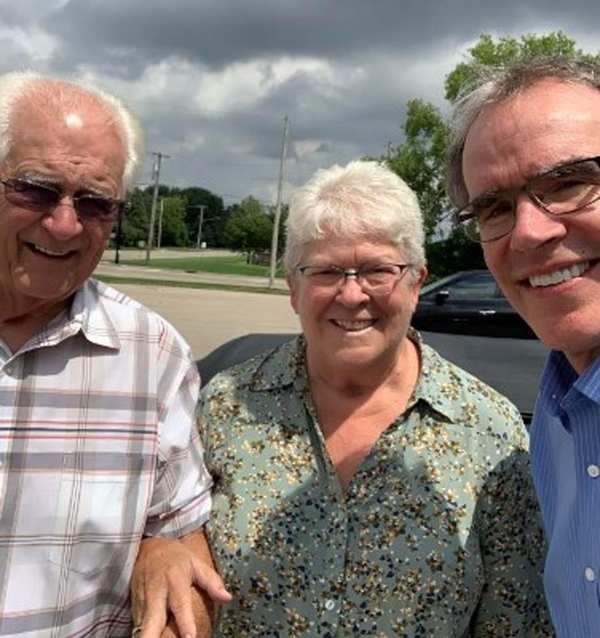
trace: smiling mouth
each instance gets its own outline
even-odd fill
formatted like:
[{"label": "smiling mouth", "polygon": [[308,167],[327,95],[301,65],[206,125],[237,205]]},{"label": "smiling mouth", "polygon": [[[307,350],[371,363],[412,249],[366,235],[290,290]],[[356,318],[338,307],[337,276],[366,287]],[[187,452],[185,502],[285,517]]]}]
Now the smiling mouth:
[{"label": "smiling mouth", "polygon": [[331,322],[337,327],[347,332],[356,332],[364,330],[371,327],[376,323],[377,319],[355,320],[340,320],[332,319]]},{"label": "smiling mouth", "polygon": [[553,272],[530,277],[528,281],[531,286],[535,288],[556,285],[580,276],[590,268],[590,261],[585,261],[574,265],[568,268],[559,269]]},{"label": "smiling mouth", "polygon": [[50,257],[55,258],[63,258],[72,255],[75,251],[71,250],[61,251],[57,251],[32,243],[27,243],[28,248],[34,252]]}]

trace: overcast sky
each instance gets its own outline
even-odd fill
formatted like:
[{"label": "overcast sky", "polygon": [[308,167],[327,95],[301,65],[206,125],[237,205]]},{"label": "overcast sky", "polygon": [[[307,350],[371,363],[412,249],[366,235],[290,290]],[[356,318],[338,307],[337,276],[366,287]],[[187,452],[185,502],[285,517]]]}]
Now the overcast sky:
[{"label": "overcast sky", "polygon": [[37,0],[0,0],[0,71],[28,68],[61,76],[82,75],[119,95],[141,119],[146,131],[148,156],[142,182],[151,180],[151,150],[172,156],[164,162],[160,182],[174,186],[199,185],[221,195],[227,205],[250,194],[269,204],[276,198],[284,115],[290,115],[290,131],[284,190],[284,200],[318,168],[384,152],[388,142],[398,143],[407,100],[418,96],[444,108],[443,80],[484,31],[502,36],[563,30],[588,52],[600,51],[600,2],[596,0],[548,0],[541,2],[514,0]]}]

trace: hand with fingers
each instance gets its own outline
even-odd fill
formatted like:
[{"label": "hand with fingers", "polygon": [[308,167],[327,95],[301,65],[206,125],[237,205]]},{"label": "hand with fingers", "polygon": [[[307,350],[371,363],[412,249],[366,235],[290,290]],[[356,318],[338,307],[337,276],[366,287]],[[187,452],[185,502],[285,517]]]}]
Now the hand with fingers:
[{"label": "hand with fingers", "polygon": [[208,638],[211,634],[214,603],[228,603],[232,598],[215,569],[204,532],[200,530],[180,539],[146,538],[142,540],[131,582],[131,601],[132,615],[139,638],[167,638],[173,636],[184,638]]}]

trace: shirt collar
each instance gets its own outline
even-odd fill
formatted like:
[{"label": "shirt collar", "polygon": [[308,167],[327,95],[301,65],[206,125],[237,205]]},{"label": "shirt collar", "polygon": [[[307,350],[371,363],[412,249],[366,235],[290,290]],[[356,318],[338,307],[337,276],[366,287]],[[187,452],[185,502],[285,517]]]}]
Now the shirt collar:
[{"label": "shirt collar", "polygon": [[[439,413],[453,421],[460,421],[463,410],[462,403],[453,391],[456,381],[449,372],[449,364],[431,348],[423,343],[418,332],[410,328],[407,336],[414,342],[420,353],[421,361],[421,372],[412,397],[407,407],[409,411],[419,400],[423,400]],[[254,391],[266,391],[285,388],[294,385],[301,391],[308,390],[305,353],[306,349],[306,340],[300,335],[279,347],[287,351],[283,358],[267,356],[258,362],[256,368],[251,374],[250,388]],[[281,360],[285,360],[285,365],[281,365]]]},{"label": "shirt collar", "polygon": [[407,409],[417,404],[420,399],[436,411],[455,423],[464,420],[464,401],[461,397],[461,393],[456,391],[457,385],[460,381],[456,376],[452,365],[444,359],[432,348],[424,344],[418,332],[410,327],[408,336],[415,344],[419,350],[421,359],[421,370],[418,381]]},{"label": "shirt collar", "polygon": [[600,358],[596,358],[593,362],[574,383],[574,386],[578,391],[589,399],[597,403],[600,403]]},{"label": "shirt collar", "polygon": [[120,349],[120,342],[117,331],[109,316],[108,312],[103,300],[108,287],[95,280],[87,280],[75,293],[69,307],[61,312],[55,317],[36,335],[24,346],[20,353],[36,349],[40,347],[51,347],[80,333],[91,343],[104,347],[115,349]]},{"label": "shirt collar", "polygon": [[575,371],[564,354],[558,351],[552,351],[543,373],[540,391],[539,400],[549,406],[554,415],[584,397],[596,403],[600,403],[600,359],[596,359],[580,376]]},{"label": "shirt collar", "polygon": [[117,331],[110,317],[103,299],[104,293],[107,289],[105,285],[95,280],[91,279],[85,282],[75,295],[70,311],[69,322],[79,328],[87,340],[94,344],[113,349],[119,349],[121,344]]},{"label": "shirt collar", "polygon": [[[306,376],[305,353],[306,342],[302,334],[283,344],[276,349],[278,353],[283,350],[282,356],[273,357],[269,352],[264,358],[258,360],[255,370],[251,372],[250,388],[254,391],[267,391],[289,387],[299,380],[304,380],[304,384],[307,385]],[[283,366],[281,361],[285,361]]]}]

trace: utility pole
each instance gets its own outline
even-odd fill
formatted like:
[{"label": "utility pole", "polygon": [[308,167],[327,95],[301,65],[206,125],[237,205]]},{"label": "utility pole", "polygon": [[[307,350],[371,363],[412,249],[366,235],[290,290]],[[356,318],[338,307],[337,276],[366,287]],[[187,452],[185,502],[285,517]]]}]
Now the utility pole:
[{"label": "utility pole", "polygon": [[154,186],[148,234],[145,264],[149,266],[151,253],[154,241],[154,227],[156,219],[156,211],[158,195],[160,172],[163,158],[167,159],[171,157],[160,152],[153,152],[154,159],[153,170],[153,176]]},{"label": "utility pole", "polygon": [[206,221],[208,221],[204,219],[204,210],[209,206],[201,204],[195,205],[189,205],[188,208],[193,209],[199,209],[200,213],[199,214],[199,222],[197,239],[196,246],[198,250],[200,249],[202,229],[202,224]]},{"label": "utility pole", "polygon": [[200,250],[201,246],[202,227],[204,215],[204,210],[208,207],[205,205],[198,205],[199,211],[200,209],[199,220],[198,232],[197,239],[197,247],[196,245],[197,250]]},{"label": "utility pole", "polygon": [[284,170],[287,146],[287,141],[289,129],[289,118],[287,114],[284,119],[284,128],[282,148],[279,176],[275,217],[273,227],[270,261],[270,270],[268,287],[272,288],[274,285],[277,262],[278,239],[281,211],[281,203],[283,182]]},{"label": "utility pole", "polygon": [[160,203],[160,209],[158,225],[157,248],[157,249],[161,249],[162,231],[162,225],[164,209],[164,198],[161,198]]}]

